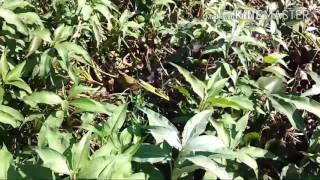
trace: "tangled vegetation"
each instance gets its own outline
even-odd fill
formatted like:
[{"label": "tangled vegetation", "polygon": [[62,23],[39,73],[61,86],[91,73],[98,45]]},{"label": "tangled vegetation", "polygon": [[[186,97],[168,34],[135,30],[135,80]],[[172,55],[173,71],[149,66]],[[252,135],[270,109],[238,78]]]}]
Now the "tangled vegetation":
[{"label": "tangled vegetation", "polygon": [[[0,179],[196,179],[318,179],[320,168],[320,68],[319,1],[281,0],[274,1],[210,0],[43,0],[0,0],[0,103]],[[264,12],[278,15],[265,18],[216,18],[220,15],[229,15],[235,12]],[[304,12],[306,16],[299,16],[298,12]]]}]

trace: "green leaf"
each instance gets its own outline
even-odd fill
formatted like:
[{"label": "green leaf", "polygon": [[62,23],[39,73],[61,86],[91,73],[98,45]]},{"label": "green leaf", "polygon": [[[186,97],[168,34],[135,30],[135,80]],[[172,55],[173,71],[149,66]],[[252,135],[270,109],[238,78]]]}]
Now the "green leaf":
[{"label": "green leaf", "polygon": [[106,126],[109,132],[112,133],[118,133],[120,129],[123,125],[126,119],[127,105],[128,104],[124,104],[117,107],[112,114],[111,118],[107,121]]},{"label": "green leaf", "polygon": [[7,54],[7,50],[5,49],[2,54],[0,61],[0,69],[1,75],[3,80],[5,80],[8,72],[9,72],[9,66],[7,60],[7,56],[6,58]]},{"label": "green leaf", "polygon": [[75,85],[69,90],[68,97],[68,98],[72,98],[77,96],[78,95],[84,93],[95,92],[100,88],[92,88],[87,86],[79,85]]},{"label": "green leaf", "polygon": [[46,91],[40,91],[38,92],[34,92],[30,95],[29,96],[25,96],[23,99],[26,103],[33,107],[37,105],[38,104],[43,104],[54,105],[62,103],[62,99],[59,96],[52,92]]},{"label": "green leaf", "polygon": [[178,132],[174,131],[171,129],[166,127],[160,126],[153,126],[149,128],[150,132],[156,140],[157,143],[159,143],[163,141],[163,138],[170,146],[174,147],[179,150],[181,149],[181,144],[180,140],[178,136]]},{"label": "green leaf", "polygon": [[273,76],[269,77],[260,77],[257,82],[258,82],[259,87],[264,89],[268,91],[269,93],[274,94],[278,94],[282,93],[286,90],[286,86],[280,78]]},{"label": "green leaf", "polygon": [[0,104],[4,103],[3,102],[3,99],[5,94],[5,90],[1,87],[0,88]]},{"label": "green leaf", "polygon": [[70,101],[70,105],[75,107],[81,110],[82,111],[90,112],[103,113],[110,115],[111,115],[113,111],[113,110],[117,107],[111,104],[103,104],[94,100],[87,98],[79,98],[81,99],[77,99]]},{"label": "green leaf", "polygon": [[238,153],[237,151],[237,157],[239,161],[245,164],[254,170],[254,171],[257,177],[258,169],[258,165],[255,159],[243,152],[239,151]]},{"label": "green leaf", "polygon": [[258,148],[259,147],[247,146],[249,147],[244,147],[240,149],[240,151],[254,158],[260,158],[276,160],[278,159],[278,157],[268,151],[264,149]]},{"label": "green leaf", "polygon": [[227,107],[231,107],[231,108],[239,110],[240,109],[244,109],[253,110],[253,104],[247,97],[241,96],[232,96],[230,97],[212,97],[207,100],[212,106],[225,108]]},{"label": "green leaf", "polygon": [[97,179],[104,169],[109,168],[107,167],[111,168],[110,165],[112,165],[113,158],[103,156],[103,157],[94,158],[86,163],[85,166],[82,167],[77,175],[77,179]]},{"label": "green leaf", "polygon": [[242,107],[239,104],[239,103],[232,101],[228,100],[228,98],[222,97],[212,97],[208,99],[209,104],[215,107],[219,107],[226,108],[228,107],[239,110]]},{"label": "green leaf", "polygon": [[28,52],[26,56],[27,57],[28,57],[32,54],[37,50],[38,50],[38,49],[42,43],[42,39],[39,37],[35,36],[32,40],[30,44]]},{"label": "green leaf", "polygon": [[14,69],[9,72],[6,77],[6,81],[11,81],[19,79],[22,75],[23,68],[25,67],[26,61],[23,62],[15,66]]},{"label": "green leaf", "polygon": [[2,111],[0,111],[0,122],[6,124],[8,124],[15,128],[18,128],[16,127],[20,126],[21,122],[19,120],[12,116],[7,113],[6,113]]},{"label": "green leaf", "polygon": [[3,8],[11,10],[14,10],[18,8],[22,8],[22,9],[28,6],[31,7],[32,7],[32,4],[28,3],[30,2],[19,0],[8,0],[4,1],[2,5],[1,4],[2,8]]},{"label": "green leaf", "polygon": [[66,61],[69,59],[67,58],[73,55],[81,55],[84,60],[84,61],[80,58],[76,58],[76,60],[81,62],[84,63],[91,63],[91,58],[88,52],[82,47],[81,46],[71,42],[63,42],[55,44],[55,47],[57,50],[62,59]]},{"label": "green leaf", "polygon": [[70,171],[67,164],[67,160],[63,155],[56,151],[51,149],[45,148],[47,149],[36,149],[36,151],[42,160],[45,167],[49,168],[53,171],[57,173],[68,174],[70,174]]},{"label": "green leaf", "polygon": [[[72,137],[72,135],[68,133],[60,133],[58,129],[49,127],[47,125],[43,125],[39,133],[39,139],[43,138],[46,140],[49,146],[49,148],[54,150],[62,154],[64,153],[66,149],[70,146],[70,141]],[[45,147],[44,144],[38,143],[39,147],[43,148]],[[40,142],[42,141],[38,140],[38,142]]]},{"label": "green leaf", "polygon": [[7,150],[6,146],[3,145],[2,149],[0,151],[0,160],[1,158],[0,165],[0,179],[8,179],[8,173],[12,160],[13,162],[13,157],[9,151]]},{"label": "green leaf", "polygon": [[99,179],[124,179],[129,176],[130,176],[132,171],[131,166],[131,157],[122,155],[117,156],[113,157],[112,161],[107,166],[99,176]]},{"label": "green leaf", "polygon": [[225,70],[228,75],[232,80],[235,86],[237,84],[238,78],[238,74],[236,70],[229,64],[227,63],[223,63],[224,70]]},{"label": "green leaf", "polygon": [[188,121],[185,126],[182,135],[182,143],[183,147],[192,137],[198,136],[204,132],[208,122],[210,119],[213,112],[212,110],[206,110],[199,113],[194,116],[189,120]]},{"label": "green leaf", "polygon": [[0,7],[0,17],[2,17],[7,23],[12,24],[15,26],[16,26],[17,30],[21,33],[25,35],[28,35],[28,29],[26,27],[19,18],[13,11],[6,9],[4,9]]},{"label": "green leaf", "polygon": [[219,80],[212,85],[210,89],[208,89],[208,97],[210,97],[218,95],[222,90],[225,86],[229,79],[228,78],[224,78],[224,79]]},{"label": "green leaf", "polygon": [[293,104],[299,109],[305,110],[314,114],[319,117],[320,117],[320,103],[307,97],[302,97],[290,95],[284,96],[284,95],[282,96],[277,96],[277,97],[282,99],[285,100],[285,101]]},{"label": "green leaf", "polygon": [[198,155],[199,156],[189,157],[187,159],[196,165],[200,167],[209,171],[214,174],[221,179],[232,179],[232,177],[228,174],[226,170],[220,166],[215,162],[209,158],[204,156]]},{"label": "green leaf", "polygon": [[205,91],[206,87],[205,84],[196,77],[193,75],[187,70],[182,67],[172,63],[169,63],[173,66],[178,69],[179,72],[183,75],[186,80],[191,86],[193,91],[202,99],[204,99],[205,95]]},{"label": "green leaf", "polygon": [[142,144],[139,149],[135,154],[133,157],[133,161],[138,162],[145,162],[154,163],[161,162],[165,161],[170,160],[170,156],[167,151],[166,151],[161,148],[160,147],[149,144]]},{"label": "green leaf", "polygon": [[149,123],[149,125],[153,127],[150,130],[152,134],[155,138],[158,137],[160,137],[165,140],[172,146],[178,149],[181,149],[181,145],[179,137],[179,132],[173,124],[165,117],[160,114],[153,111],[149,109],[145,108],[144,109],[140,109],[147,115]]},{"label": "green leaf", "polygon": [[285,66],[285,67],[287,66],[283,60],[283,58],[287,56],[286,54],[273,53],[263,58],[263,61],[270,64],[277,64],[279,63]]},{"label": "green leaf", "polygon": [[31,24],[31,25],[35,24],[41,26],[43,26],[42,20],[40,18],[37,13],[31,12],[24,12],[26,13],[21,13],[17,14],[17,15],[24,24]]},{"label": "green leaf", "polygon": [[247,113],[243,116],[237,121],[235,129],[236,133],[236,134],[232,142],[232,147],[231,147],[232,149],[237,147],[240,144],[241,140],[242,136],[243,138],[243,134],[247,127],[248,122],[250,113]]},{"label": "green leaf", "polygon": [[77,12],[78,14],[81,10],[82,9],[83,9],[86,4],[86,0],[77,0]]},{"label": "green leaf", "polygon": [[269,66],[265,68],[264,67],[263,71],[270,72],[277,76],[279,78],[284,81],[286,81],[286,77],[289,77],[286,71],[282,68],[278,66]]},{"label": "green leaf", "polygon": [[22,114],[18,111],[8,106],[0,105],[0,111],[4,112],[15,118],[16,120],[20,121],[24,121],[24,118]]},{"label": "green leaf", "polygon": [[57,28],[54,32],[54,42],[61,42],[66,40],[72,35],[73,31],[73,27],[64,25],[65,24],[62,24],[57,27]]},{"label": "green leaf", "polygon": [[90,146],[90,142],[91,132],[89,132],[85,134],[79,142],[73,145],[71,149],[72,155],[71,159],[72,169],[74,171],[76,171],[83,167],[89,160]]},{"label": "green leaf", "polygon": [[213,127],[214,127],[217,132],[217,134],[218,138],[222,140],[224,143],[227,148],[230,144],[230,140],[231,142],[230,138],[229,133],[225,127],[224,126],[222,122],[219,122],[212,120],[210,122]]},{"label": "green leaf", "polygon": [[304,130],[305,125],[302,117],[302,113],[298,111],[294,105],[285,101],[282,99],[278,99],[270,97],[269,98],[271,101],[273,107],[279,112],[287,116],[289,121],[291,124],[293,128],[300,130]]},{"label": "green leaf", "polygon": [[210,135],[200,135],[202,136],[197,136],[193,137],[190,139],[188,141],[183,147],[182,151],[183,153],[194,152],[215,152],[218,150],[220,150],[225,147],[225,144],[218,138],[214,136]]},{"label": "green leaf", "polygon": [[103,29],[101,24],[97,16],[95,15],[94,15],[90,17],[90,24],[92,27],[93,32],[95,39],[97,43],[97,48],[99,47],[102,40],[104,36],[103,35]]},{"label": "green leaf", "polygon": [[29,85],[22,80],[23,79],[18,78],[18,79],[7,82],[5,83],[8,84],[9,84],[17,87],[23,90],[24,90],[30,94],[32,93],[32,91]]}]

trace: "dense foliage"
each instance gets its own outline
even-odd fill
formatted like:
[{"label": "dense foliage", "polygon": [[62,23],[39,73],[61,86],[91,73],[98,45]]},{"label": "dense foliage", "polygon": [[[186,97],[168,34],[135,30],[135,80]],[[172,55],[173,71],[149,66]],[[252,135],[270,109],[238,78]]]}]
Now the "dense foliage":
[{"label": "dense foliage", "polygon": [[[0,0],[0,144],[0,179],[201,179],[317,179],[320,169],[320,130],[318,121],[320,117],[320,59],[319,52],[320,42],[318,1],[306,1],[282,0],[275,1],[207,0],[55,0]],[[276,15],[258,19],[225,18],[215,19],[218,15],[259,10]],[[308,12],[304,19],[294,13]]]}]

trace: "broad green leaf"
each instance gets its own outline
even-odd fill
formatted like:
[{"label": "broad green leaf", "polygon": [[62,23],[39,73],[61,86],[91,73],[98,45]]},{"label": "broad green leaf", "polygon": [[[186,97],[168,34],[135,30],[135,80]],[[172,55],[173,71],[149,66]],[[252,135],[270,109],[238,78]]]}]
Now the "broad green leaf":
[{"label": "broad green leaf", "polygon": [[46,91],[41,91],[37,92],[34,92],[30,95],[29,96],[25,96],[23,99],[26,103],[32,106],[36,106],[38,104],[44,104],[53,105],[62,103],[62,98],[61,100],[60,96],[59,96],[52,92]]},{"label": "broad green leaf", "polygon": [[211,135],[200,135],[202,136],[197,136],[193,137],[190,139],[188,141],[183,147],[182,151],[183,153],[194,152],[215,152],[218,150],[220,150],[225,147],[223,141],[216,137]]},{"label": "broad green leaf", "polygon": [[259,147],[247,146],[249,147],[244,147],[239,150],[239,151],[249,155],[250,156],[254,158],[259,158],[270,159],[277,160],[278,158],[278,157],[268,151],[264,149],[258,148]]},{"label": "broad green leaf", "polygon": [[18,79],[7,82],[5,83],[8,84],[9,84],[17,87],[23,90],[24,90],[30,94],[32,93],[32,91],[29,85],[21,79],[19,77]]},{"label": "broad green leaf", "polygon": [[273,107],[279,112],[287,116],[293,128],[303,131],[305,126],[304,121],[302,117],[302,113],[298,111],[294,105],[281,99],[278,99],[270,97],[269,98],[271,101]]},{"label": "broad green leaf", "polygon": [[228,98],[222,97],[212,97],[208,99],[208,103],[211,103],[209,104],[215,107],[219,107],[226,108],[228,107],[239,110],[240,108],[241,110],[241,105],[240,107],[239,103],[232,101],[228,100]]},{"label": "broad green leaf", "polygon": [[285,62],[284,63],[283,58],[287,56],[286,54],[273,53],[263,58],[264,62],[271,64],[277,64],[279,63],[285,66],[285,67],[287,66]]},{"label": "broad green leaf", "polygon": [[110,11],[107,6],[106,6],[102,4],[96,4],[93,8],[97,11],[101,13],[106,19],[109,23],[113,17],[112,13]]},{"label": "broad green leaf", "polygon": [[0,69],[1,75],[3,80],[5,80],[8,72],[9,72],[9,66],[7,60],[7,56],[6,58],[7,54],[7,50],[5,49],[2,54],[1,56],[0,63]]},{"label": "broad green leaf", "polygon": [[165,5],[174,4],[176,3],[172,0],[155,0],[154,3],[154,4],[159,5]]},{"label": "broad green leaf", "polygon": [[84,21],[88,21],[90,18],[94,16],[97,17],[94,13],[94,15],[92,15],[93,9],[90,5],[86,5],[82,8],[81,13],[83,17],[83,18]]},{"label": "broad green leaf", "polygon": [[5,94],[5,90],[1,87],[0,88],[0,104],[4,103],[3,102],[3,99]]},{"label": "broad green leaf", "polygon": [[107,166],[99,176],[99,179],[124,179],[129,176],[130,176],[132,171],[131,166],[131,157],[122,155],[118,156],[115,156],[110,164],[107,165]]},{"label": "broad green leaf", "polygon": [[110,165],[112,165],[114,158],[112,158],[105,156],[101,156],[103,157],[94,158],[86,163],[79,171],[78,175],[77,173],[77,178],[80,179],[98,179],[99,175],[103,172],[102,171]]},{"label": "broad green leaf", "polygon": [[269,93],[274,94],[279,94],[284,92],[286,87],[286,86],[283,81],[280,78],[273,76],[269,77],[260,77],[257,82],[258,82],[259,87],[264,89],[268,91]]},{"label": "broad green leaf", "polygon": [[217,132],[217,135],[219,139],[223,141],[226,147],[229,147],[231,139],[230,141],[230,138],[229,133],[225,127],[224,126],[222,122],[214,121],[216,120],[211,120],[210,122],[213,127],[214,127]]},{"label": "broad green leaf", "polygon": [[262,47],[266,47],[266,44],[264,42],[260,41],[259,41],[256,39],[250,36],[243,35],[239,35],[241,36],[232,37],[232,40],[231,41],[243,43],[247,43],[257,46]]},{"label": "broad green leaf", "polygon": [[42,40],[50,43],[52,42],[51,35],[51,31],[50,33],[49,29],[44,28],[40,28],[38,29],[34,32],[34,36],[41,38]]},{"label": "broad green leaf", "polygon": [[46,78],[49,74],[52,67],[52,58],[49,54],[49,51],[51,50],[48,50],[44,51],[41,55],[40,60],[39,71],[40,75],[42,78]]},{"label": "broad green leaf", "polygon": [[89,160],[90,146],[90,142],[91,132],[89,132],[85,134],[78,143],[74,144],[71,149],[72,154],[71,161],[72,166],[72,170],[76,171],[83,167]]},{"label": "broad green leaf", "polygon": [[225,86],[229,79],[228,78],[224,78],[224,79],[219,80],[212,85],[210,89],[208,89],[208,95],[206,96],[210,97],[218,95],[222,90]]},{"label": "broad green leaf", "polygon": [[307,97],[302,97],[290,95],[286,95],[288,96],[277,96],[277,97],[282,99],[289,103],[291,103],[293,104],[299,109],[305,110],[314,114],[319,117],[320,117],[320,103]]},{"label": "broad green leaf", "polygon": [[32,54],[37,50],[38,50],[38,49],[42,43],[42,39],[39,37],[35,36],[32,40],[30,44],[28,52],[26,56],[27,57],[28,57]]},{"label": "broad green leaf", "polygon": [[168,154],[168,152],[161,148],[160,147],[149,144],[142,144],[139,149],[135,154],[133,157],[133,161],[138,162],[145,162],[154,163],[166,161],[171,159],[170,154]]},{"label": "broad green leaf", "polygon": [[8,106],[0,105],[0,111],[1,111],[5,113],[6,113],[14,118],[19,121],[24,121],[24,118],[22,114],[18,111]]},{"label": "broad green leaf", "polygon": [[235,129],[236,133],[236,134],[232,142],[232,147],[231,147],[232,149],[237,147],[240,143],[241,142],[241,138],[243,137],[244,132],[246,129],[248,122],[250,113],[247,113],[237,121]]},{"label": "broad green leaf", "polygon": [[98,49],[103,38],[103,31],[102,26],[97,16],[96,15],[92,15],[94,16],[91,16],[90,20],[90,24],[92,27],[93,32],[95,39],[97,43],[97,47]]},{"label": "broad green leaf", "polygon": [[77,12],[78,14],[81,10],[82,9],[83,9],[86,4],[86,0],[77,0]]},{"label": "broad green leaf", "polygon": [[320,86],[318,85],[314,85],[309,89],[305,91],[305,92],[300,95],[303,96],[305,97],[306,96],[312,96],[320,94]]},{"label": "broad green leaf", "polygon": [[75,97],[80,94],[85,93],[91,92],[95,92],[99,89],[97,88],[92,88],[87,86],[79,85],[75,85],[69,90],[68,97],[68,98],[72,98]]},{"label": "broad green leaf", "polygon": [[165,117],[160,114],[153,111],[149,109],[145,108],[141,110],[147,115],[149,123],[149,125],[153,127],[150,130],[154,137],[160,137],[165,140],[172,146],[178,149],[181,149],[181,145],[179,137],[179,132],[173,124]]},{"label": "broad green leaf", "polygon": [[178,132],[172,130],[172,129],[162,126],[153,126],[149,128],[150,132],[156,140],[157,143],[159,143],[163,141],[163,138],[170,146],[174,147],[179,150],[181,149],[181,143],[178,134],[177,134]]},{"label": "broad green leaf", "polygon": [[225,70],[228,75],[232,80],[235,86],[237,84],[238,78],[238,74],[236,70],[229,64],[227,63],[223,63],[224,70]]},{"label": "broad green leaf", "polygon": [[10,10],[6,9],[0,7],[0,17],[2,17],[7,23],[12,24],[15,26],[16,26],[17,30],[21,33],[25,35],[28,35],[28,30],[24,24],[14,12]]},{"label": "broad green leaf", "polygon": [[70,171],[67,164],[67,160],[63,155],[56,151],[51,149],[46,148],[44,149],[36,149],[36,151],[42,160],[45,167],[49,168],[53,171],[59,173],[66,174],[70,174]]},{"label": "broad green leaf", "polygon": [[187,70],[182,67],[172,63],[169,63],[173,66],[183,75],[186,80],[191,86],[193,91],[202,99],[204,99],[205,95],[205,93],[206,85],[196,77],[193,75]]},{"label": "broad green leaf", "polygon": [[227,172],[225,169],[209,158],[201,155],[197,155],[199,156],[189,157],[187,159],[196,165],[200,167],[209,171],[214,174],[221,179],[232,179],[232,178]]},{"label": "broad green leaf", "polygon": [[245,164],[251,168],[252,169],[253,169],[257,177],[258,169],[258,165],[255,159],[243,152],[239,151],[238,153],[237,151],[237,157],[239,161]]},{"label": "broad green leaf", "polygon": [[[64,153],[66,149],[70,146],[70,141],[72,137],[73,136],[69,133],[63,133],[58,131],[58,129],[53,128],[46,126],[48,125],[43,125],[39,133],[39,140],[41,135],[42,137],[41,138],[45,138],[49,146],[49,148],[54,150],[62,154]],[[41,148],[42,148],[46,147],[42,144],[39,144]]]},{"label": "broad green leaf", "polygon": [[192,137],[198,136],[204,132],[208,122],[210,119],[213,112],[212,110],[206,110],[199,113],[194,116],[189,120],[188,121],[185,126],[182,135],[182,143],[183,147]]},{"label": "broad green leaf", "polygon": [[240,109],[244,109],[253,110],[253,104],[247,97],[241,96],[231,96],[229,97],[212,97],[207,100],[209,104],[216,107],[220,107],[224,108],[229,107],[239,110]]},{"label": "broad green leaf", "polygon": [[8,179],[8,173],[12,160],[13,162],[13,157],[9,151],[7,150],[6,146],[3,145],[1,150],[0,151],[0,160],[1,158],[0,165],[0,179]]},{"label": "broad green leaf", "polygon": [[11,125],[12,127],[17,128],[19,125],[20,127],[21,122],[12,116],[2,111],[0,111],[0,122],[2,123]]},{"label": "broad green leaf", "polygon": [[286,78],[289,77],[286,71],[282,68],[278,66],[269,66],[265,68],[264,67],[263,71],[270,72],[277,76],[279,78],[284,81],[286,81]]},{"label": "broad green leaf", "polygon": [[123,125],[126,119],[127,108],[127,104],[123,104],[123,105],[118,106],[113,112],[110,119],[107,121],[106,126],[109,132],[112,133],[118,133],[120,129]]},{"label": "broad green leaf", "polygon": [[68,61],[68,58],[74,54],[75,55],[80,55],[84,60],[84,61],[80,58],[76,58],[76,60],[81,62],[84,63],[91,63],[91,58],[88,52],[82,47],[81,46],[71,42],[60,42],[62,43],[57,43],[55,44],[55,48],[56,48],[60,56],[66,61]]},{"label": "broad green leaf", "polygon": [[31,12],[24,12],[26,13],[21,13],[17,14],[17,15],[21,21],[25,24],[33,24],[31,25],[35,24],[41,26],[43,26],[42,20],[40,18],[37,13]]},{"label": "broad green leaf", "polygon": [[30,7],[34,6],[33,5],[26,1],[22,0],[5,0],[1,6],[3,6],[1,7],[6,9],[13,10],[14,10],[18,8],[22,8],[22,9],[28,6]]},{"label": "broad green leaf", "polygon": [[81,99],[77,99],[70,101],[70,105],[75,107],[81,110],[82,111],[90,112],[103,113],[110,115],[111,115],[113,111],[113,110],[117,107],[111,104],[103,104],[94,100],[87,98],[79,98]]},{"label": "broad green leaf", "polygon": [[22,76],[23,68],[25,67],[26,61],[23,62],[15,66],[14,69],[13,69],[8,73],[6,77],[6,81],[10,81],[17,80]]},{"label": "broad green leaf", "polygon": [[62,24],[57,27],[57,28],[54,32],[54,42],[61,42],[66,40],[72,35],[73,31],[73,27],[64,25],[65,24]]},{"label": "broad green leaf", "polygon": [[308,73],[315,82],[317,86],[318,84],[320,87],[320,76],[315,72],[312,71],[308,72]]}]

